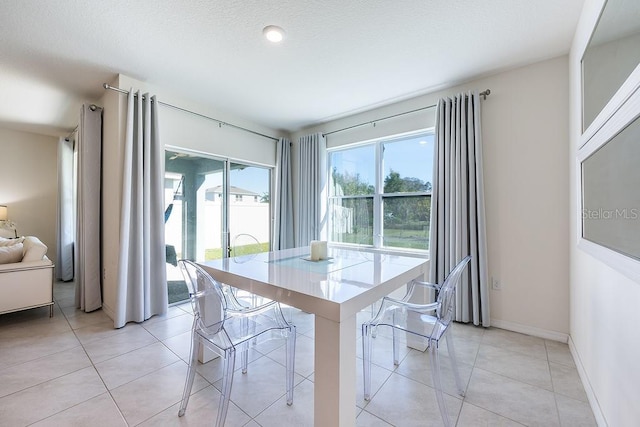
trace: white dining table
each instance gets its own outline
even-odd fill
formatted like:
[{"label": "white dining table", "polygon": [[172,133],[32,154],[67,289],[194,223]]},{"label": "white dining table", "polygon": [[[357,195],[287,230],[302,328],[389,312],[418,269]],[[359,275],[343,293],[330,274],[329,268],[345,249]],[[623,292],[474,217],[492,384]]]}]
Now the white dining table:
[{"label": "white dining table", "polygon": [[228,258],[198,263],[216,280],[299,309],[315,315],[314,425],[323,427],[356,425],[356,313],[414,279],[423,278],[427,271],[428,261],[426,257],[415,257],[351,249],[329,247],[327,260],[309,261],[309,246],[232,258]]}]

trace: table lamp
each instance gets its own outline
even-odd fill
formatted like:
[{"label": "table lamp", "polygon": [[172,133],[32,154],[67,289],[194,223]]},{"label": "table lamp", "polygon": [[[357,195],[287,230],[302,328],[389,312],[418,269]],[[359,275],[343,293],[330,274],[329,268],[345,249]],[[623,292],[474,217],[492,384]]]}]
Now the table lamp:
[{"label": "table lamp", "polygon": [[6,205],[0,205],[0,228],[3,228],[13,230],[15,238],[16,236],[17,238],[17,231],[13,222],[8,220],[8,209]]}]

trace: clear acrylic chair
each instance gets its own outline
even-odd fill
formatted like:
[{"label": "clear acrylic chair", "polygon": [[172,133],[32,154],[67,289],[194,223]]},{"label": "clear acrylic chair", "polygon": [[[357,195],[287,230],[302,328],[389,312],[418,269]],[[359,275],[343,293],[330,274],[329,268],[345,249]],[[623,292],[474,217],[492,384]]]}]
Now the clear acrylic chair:
[{"label": "clear acrylic chair", "polygon": [[[231,250],[231,254],[234,263],[244,263],[253,259],[259,253],[263,252],[262,245],[256,237],[250,234],[243,233],[235,236],[232,241]],[[233,287],[232,291],[237,299],[244,305],[255,306],[268,302],[269,300],[256,294],[244,291]],[[289,322],[292,322],[293,317],[293,313],[290,307],[282,303],[281,306],[288,315],[287,317]]]},{"label": "clear acrylic chair", "polygon": [[254,255],[258,253],[263,252],[261,243],[259,241],[256,237],[250,234],[243,233],[235,236],[232,241],[231,248],[231,256],[236,258],[236,262],[241,262],[245,259],[252,259],[251,255]]},{"label": "clear acrylic chair", "polygon": [[[363,347],[364,398],[369,401],[371,397],[371,366],[372,340],[375,336],[378,327],[387,326],[392,328],[393,358],[395,366],[399,365],[399,341],[397,334],[401,331],[426,339],[430,358],[431,370],[438,404],[445,426],[451,425],[446,409],[442,389],[438,351],[440,340],[444,338],[453,316],[456,286],[459,281],[466,266],[470,262],[471,256],[467,256],[456,265],[442,284],[435,284],[413,280],[409,285],[407,293],[401,300],[385,297],[382,302],[377,314],[369,321],[362,325]],[[437,295],[436,302],[427,304],[417,304],[409,302],[415,291],[420,287],[434,289]],[[446,337],[447,348],[459,393],[464,397],[464,391],[457,366],[453,341],[450,337]],[[409,316],[408,313],[415,313],[415,316]],[[409,317],[413,323],[408,324]]]},{"label": "clear acrylic chair", "polygon": [[[252,235],[243,233],[235,236],[232,241],[231,248],[231,255],[234,263],[244,263],[249,261],[255,257],[257,253],[262,252],[262,248],[258,239]],[[264,304],[267,301],[258,295],[237,289],[233,287],[232,291],[237,299],[250,306],[256,306],[260,304]]]},{"label": "clear acrylic chair", "polygon": [[286,400],[288,405],[293,404],[293,390],[296,331],[295,326],[287,322],[283,315],[279,303],[273,301],[258,307],[245,307],[222,289],[221,285],[199,266],[191,261],[180,260],[179,265],[189,288],[194,315],[189,365],[182,399],[178,416],[184,416],[187,407],[195,375],[201,344],[223,357],[223,373],[221,393],[216,426],[224,426],[228,409],[235,366],[236,352],[241,354],[242,374],[247,372],[249,346],[256,341],[260,342],[275,338],[284,338],[286,342]]}]

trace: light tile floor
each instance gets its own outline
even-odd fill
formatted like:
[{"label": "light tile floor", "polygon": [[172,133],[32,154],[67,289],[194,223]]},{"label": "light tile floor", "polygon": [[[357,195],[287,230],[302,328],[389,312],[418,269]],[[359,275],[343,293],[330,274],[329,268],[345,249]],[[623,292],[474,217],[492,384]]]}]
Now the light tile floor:
[{"label": "light tile floor", "polygon": [[[189,304],[170,307],[167,315],[117,329],[103,311],[84,314],[73,307],[73,283],[56,283],[54,293],[56,302],[54,318],[48,318],[48,308],[29,310],[0,316],[0,426],[132,426],[213,425],[217,411],[221,373],[219,360],[199,366],[187,413],[183,418],[176,417],[186,372],[192,316]],[[466,391],[464,399],[456,394],[445,350],[443,356],[445,400],[452,420],[457,420],[457,426],[588,426],[596,424],[567,345],[493,328],[485,329],[456,323],[452,330]],[[251,351],[248,375],[235,374],[227,426],[313,426],[313,316],[294,310],[292,316],[298,331],[294,404],[288,408],[284,395],[284,348],[276,340]],[[393,368],[389,337],[380,332],[374,343],[372,378],[373,397],[370,402],[363,401],[361,370],[358,362],[357,426],[442,426],[431,379],[427,354],[403,347],[401,366]],[[362,312],[359,317],[362,321],[371,314]]]}]

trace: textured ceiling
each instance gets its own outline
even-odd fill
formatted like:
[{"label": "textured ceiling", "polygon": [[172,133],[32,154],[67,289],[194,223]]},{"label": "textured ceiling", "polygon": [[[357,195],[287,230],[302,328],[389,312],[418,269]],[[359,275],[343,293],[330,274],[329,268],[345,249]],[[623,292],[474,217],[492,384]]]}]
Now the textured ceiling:
[{"label": "textured ceiling", "polygon": [[[98,99],[103,94],[102,83],[121,73],[166,89],[180,96],[276,129],[292,130],[446,87],[476,77],[568,53],[584,0],[250,0],[234,1],[206,0],[91,0],[79,1],[1,0],[0,5],[0,123],[47,128],[73,128],[80,101]],[[279,45],[271,45],[262,36],[262,28],[272,23],[286,29],[286,40]]]}]

